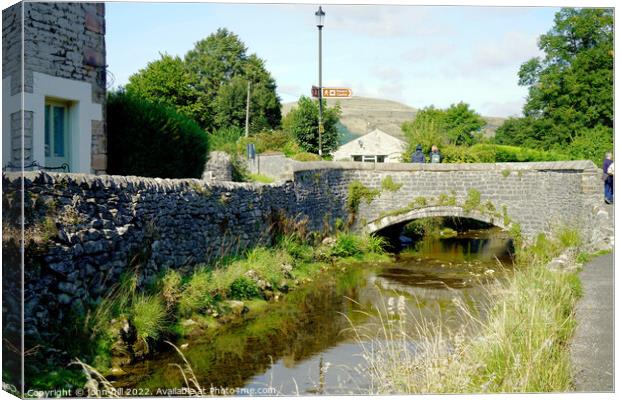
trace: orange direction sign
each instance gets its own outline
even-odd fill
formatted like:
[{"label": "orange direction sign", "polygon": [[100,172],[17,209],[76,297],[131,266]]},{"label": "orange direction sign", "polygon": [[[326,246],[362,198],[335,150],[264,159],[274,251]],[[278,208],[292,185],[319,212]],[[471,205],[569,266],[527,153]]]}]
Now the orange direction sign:
[{"label": "orange direction sign", "polygon": [[347,98],[352,96],[352,90],[348,88],[323,88],[323,97],[325,98],[329,97],[342,98]]},{"label": "orange direction sign", "polygon": [[[348,98],[352,96],[352,90],[348,88],[322,88],[322,98]],[[312,97],[319,97],[319,88],[313,85],[312,90]]]}]

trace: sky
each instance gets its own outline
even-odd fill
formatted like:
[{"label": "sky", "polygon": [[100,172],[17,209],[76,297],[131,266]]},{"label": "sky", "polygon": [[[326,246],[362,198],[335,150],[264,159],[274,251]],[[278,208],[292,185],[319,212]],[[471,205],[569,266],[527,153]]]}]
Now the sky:
[{"label": "sky", "polygon": [[[527,88],[518,86],[517,74],[521,64],[531,58],[542,54],[537,46],[537,38],[551,29],[557,7],[422,6],[402,5],[322,5],[326,14],[323,32],[323,87],[350,87],[354,95],[393,100],[418,108],[432,106],[444,108],[463,100],[481,115],[504,117],[520,114],[527,95]],[[129,3],[106,3],[106,41],[108,69],[114,76],[114,87],[126,84],[130,76],[160,57],[161,53],[183,57],[196,43],[221,27],[225,27],[239,36],[248,48],[248,54],[254,53],[264,60],[277,85],[277,91],[282,102],[296,101],[301,95],[310,96],[312,85],[318,85],[318,32],[314,15],[318,5],[298,4],[149,3]]]}]

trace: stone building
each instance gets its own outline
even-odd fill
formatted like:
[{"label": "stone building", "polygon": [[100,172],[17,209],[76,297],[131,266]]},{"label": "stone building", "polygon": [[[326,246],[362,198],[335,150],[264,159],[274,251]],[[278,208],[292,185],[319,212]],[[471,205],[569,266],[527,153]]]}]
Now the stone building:
[{"label": "stone building", "polygon": [[333,154],[333,160],[339,161],[380,162],[378,163],[389,162],[400,162],[402,154],[406,148],[406,143],[378,129],[376,129],[369,133],[340,146]]},{"label": "stone building", "polygon": [[106,154],[105,108],[106,82],[105,29],[104,3],[28,2],[21,2],[3,10],[2,45],[2,77],[3,81],[2,106],[2,166],[6,169],[19,169],[23,155],[24,166],[43,167],[49,169],[65,166],[65,171],[85,173],[105,173],[107,161]]}]

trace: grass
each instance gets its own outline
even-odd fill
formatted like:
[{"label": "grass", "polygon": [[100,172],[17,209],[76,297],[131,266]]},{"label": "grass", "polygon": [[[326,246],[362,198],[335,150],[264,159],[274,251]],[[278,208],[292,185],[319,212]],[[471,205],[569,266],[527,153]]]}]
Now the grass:
[{"label": "grass", "polygon": [[262,174],[258,174],[250,173],[248,179],[250,181],[255,182],[268,184],[269,183],[273,183],[274,179],[268,176]]},{"label": "grass", "polygon": [[[413,331],[406,329],[404,322],[409,314],[400,306],[392,319],[382,320],[380,328],[384,337],[364,346],[363,355],[367,362],[370,375],[370,391],[377,394],[400,393],[493,393],[516,392],[555,392],[571,390],[570,360],[568,346],[575,327],[574,306],[581,293],[581,284],[576,273],[556,272],[546,268],[546,259],[580,242],[572,229],[562,228],[551,238],[542,237],[530,246],[518,248],[516,269],[510,278],[491,286],[487,293],[489,307],[482,314],[471,305],[457,302],[457,306],[467,322],[454,332],[444,326],[416,320]],[[414,339],[416,346],[410,346]]]},{"label": "grass", "polygon": [[159,339],[160,335],[166,328],[166,309],[160,299],[154,296],[139,295],[132,303],[130,312],[132,321],[136,329],[138,337],[146,341]]},{"label": "grass", "polygon": [[403,185],[402,183],[398,183],[398,184],[394,182],[392,176],[388,176],[382,180],[381,185],[382,189],[388,191],[395,192],[399,190]]}]

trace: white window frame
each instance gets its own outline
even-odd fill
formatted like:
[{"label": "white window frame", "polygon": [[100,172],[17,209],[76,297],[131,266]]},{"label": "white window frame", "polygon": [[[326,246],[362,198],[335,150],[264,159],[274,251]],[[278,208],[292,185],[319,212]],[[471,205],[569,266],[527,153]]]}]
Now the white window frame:
[{"label": "white window frame", "polygon": [[[50,106],[50,113],[47,119],[44,110],[44,135],[46,135],[49,133],[49,148],[47,143],[44,144],[45,157],[45,161],[44,165],[50,167],[59,167],[65,163],[69,164],[69,168],[71,171],[71,132],[72,134],[70,114],[71,103],[66,101],[52,98],[45,98],[45,109]],[[63,144],[64,154],[61,156],[54,154],[55,141],[54,108],[61,108],[63,111]],[[48,138],[44,136],[44,141]]]}]

